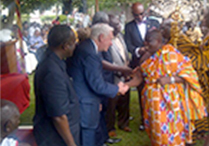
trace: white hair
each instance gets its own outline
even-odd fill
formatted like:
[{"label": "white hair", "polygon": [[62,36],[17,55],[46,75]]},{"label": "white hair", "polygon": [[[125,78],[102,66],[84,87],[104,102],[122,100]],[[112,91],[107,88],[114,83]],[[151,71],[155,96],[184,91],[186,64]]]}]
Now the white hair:
[{"label": "white hair", "polygon": [[108,36],[110,33],[111,32],[114,30],[112,27],[107,24],[103,23],[98,23],[94,25],[93,25],[91,29],[91,33],[90,38],[93,39],[98,39],[99,35],[103,34],[104,36]]}]

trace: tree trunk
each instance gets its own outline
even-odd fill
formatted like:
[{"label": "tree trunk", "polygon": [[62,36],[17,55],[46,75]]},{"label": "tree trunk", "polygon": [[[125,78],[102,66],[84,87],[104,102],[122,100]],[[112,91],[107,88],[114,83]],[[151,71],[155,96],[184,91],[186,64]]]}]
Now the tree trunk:
[{"label": "tree trunk", "polygon": [[86,0],[82,0],[82,12],[86,14],[87,12],[87,1]]},{"label": "tree trunk", "polygon": [[15,11],[15,3],[12,3],[10,8],[9,6],[9,13],[7,17],[7,21],[4,23],[2,23],[2,28],[4,28],[11,29],[13,24]]},{"label": "tree trunk", "polygon": [[99,0],[95,0],[95,12],[98,12],[99,10]]}]

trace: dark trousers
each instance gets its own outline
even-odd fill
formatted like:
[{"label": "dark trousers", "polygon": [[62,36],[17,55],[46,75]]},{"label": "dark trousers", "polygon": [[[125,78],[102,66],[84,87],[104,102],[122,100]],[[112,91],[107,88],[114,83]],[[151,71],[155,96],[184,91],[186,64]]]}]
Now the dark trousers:
[{"label": "dark trousers", "polygon": [[108,106],[106,116],[106,120],[108,132],[115,130],[116,112],[117,110],[118,114],[117,118],[118,120],[118,127],[122,129],[123,128],[129,125],[129,109],[130,95],[130,91],[129,91],[124,95],[119,95],[114,98],[109,98],[108,102]]},{"label": "dark trousers", "polygon": [[142,92],[144,85],[144,83],[142,83],[138,86],[137,87],[138,97],[139,103],[139,107],[141,115],[141,125],[144,125],[144,119],[143,112],[142,101],[141,96],[142,98],[141,93]]},{"label": "dark trousers", "polygon": [[81,128],[81,146],[96,146],[95,143],[95,137],[96,129],[90,129],[82,127]]},{"label": "dark trousers", "polygon": [[102,111],[100,113],[100,119],[99,124],[96,130],[95,141],[96,146],[101,146],[105,143],[108,138],[109,138],[106,124],[105,117],[105,116],[107,109],[108,99],[110,98],[102,98],[101,102],[102,106]]}]

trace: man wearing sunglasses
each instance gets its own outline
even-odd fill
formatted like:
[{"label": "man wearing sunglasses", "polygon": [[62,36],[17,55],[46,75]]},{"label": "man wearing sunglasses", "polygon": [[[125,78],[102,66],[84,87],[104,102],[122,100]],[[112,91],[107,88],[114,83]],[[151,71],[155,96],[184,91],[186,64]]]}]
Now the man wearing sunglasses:
[{"label": "man wearing sunglasses", "polygon": [[[131,9],[134,19],[125,25],[125,40],[128,50],[132,55],[132,59],[130,63],[130,65],[133,69],[134,68],[139,65],[139,61],[145,52],[144,44],[144,40],[145,36],[149,29],[159,28],[159,23],[157,20],[149,19],[149,18],[145,16],[145,12],[144,7],[141,3],[137,2],[135,4],[134,2],[131,8]],[[139,99],[141,115],[141,125],[139,126],[139,130],[144,130],[143,121],[143,115],[141,100],[141,91],[143,87],[143,84],[142,84],[137,87]]]}]

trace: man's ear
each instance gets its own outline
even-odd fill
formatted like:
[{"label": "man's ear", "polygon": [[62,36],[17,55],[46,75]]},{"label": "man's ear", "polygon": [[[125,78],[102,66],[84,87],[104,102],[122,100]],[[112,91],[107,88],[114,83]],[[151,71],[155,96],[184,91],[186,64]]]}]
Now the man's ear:
[{"label": "man's ear", "polygon": [[10,120],[9,119],[6,123],[5,121],[4,128],[3,126],[5,133],[9,133],[8,134],[10,133],[12,129],[10,128],[12,128],[12,124]]},{"label": "man's ear", "polygon": [[63,43],[62,45],[62,49],[65,50],[65,49],[67,46],[66,47],[67,43]]},{"label": "man's ear", "polygon": [[98,41],[101,42],[103,41],[104,35],[105,34],[100,34],[98,37]]}]

